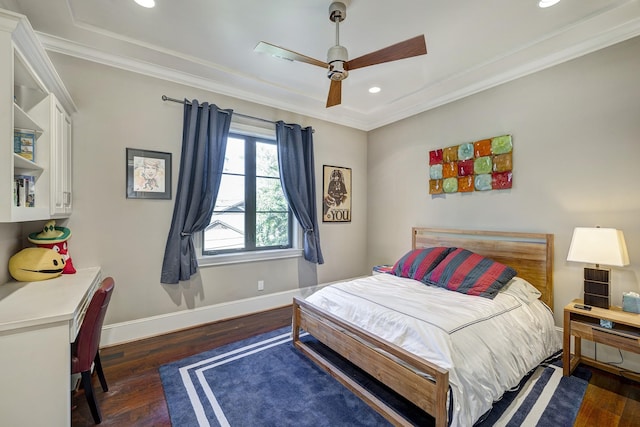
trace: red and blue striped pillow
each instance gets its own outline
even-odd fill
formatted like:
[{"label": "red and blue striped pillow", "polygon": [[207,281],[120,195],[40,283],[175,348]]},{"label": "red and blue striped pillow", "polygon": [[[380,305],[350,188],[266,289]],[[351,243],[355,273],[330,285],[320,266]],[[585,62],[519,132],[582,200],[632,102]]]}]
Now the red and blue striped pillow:
[{"label": "red and blue striped pillow", "polygon": [[451,248],[451,252],[424,278],[427,283],[469,295],[474,295],[493,299],[497,294],[517,273],[514,269],[505,265],[462,248]]},{"label": "red and blue striped pillow", "polygon": [[408,252],[393,265],[392,273],[397,276],[414,279],[424,282],[425,276],[435,268],[445,257],[451,249],[447,247],[433,247],[431,248],[415,249]]}]

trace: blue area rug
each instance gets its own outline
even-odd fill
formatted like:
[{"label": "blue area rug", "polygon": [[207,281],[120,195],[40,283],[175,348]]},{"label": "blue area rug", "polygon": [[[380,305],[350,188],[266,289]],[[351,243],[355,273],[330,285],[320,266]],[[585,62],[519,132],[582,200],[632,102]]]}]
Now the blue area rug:
[{"label": "blue area rug", "polygon": [[[386,420],[333,378],[294,348],[290,339],[290,328],[285,328],[202,353],[161,367],[160,373],[173,427],[202,426],[332,426],[390,426]],[[576,369],[576,375],[566,378],[562,377],[562,370],[556,363],[540,367],[522,381],[517,390],[505,394],[478,426],[509,425],[572,426],[587,386],[589,371]],[[352,377],[406,416],[414,425],[429,426],[434,424],[432,418],[323,346],[308,335],[304,339],[340,366]]]},{"label": "blue area rug", "polygon": [[[570,377],[564,377],[561,362],[558,360],[552,363],[542,364],[522,380],[518,387],[511,391],[505,393],[499,401],[494,403],[493,408],[476,423],[476,427],[503,426],[569,427],[573,426],[584,396],[592,372],[586,368],[579,366]],[[560,352],[555,358],[562,357]]]}]

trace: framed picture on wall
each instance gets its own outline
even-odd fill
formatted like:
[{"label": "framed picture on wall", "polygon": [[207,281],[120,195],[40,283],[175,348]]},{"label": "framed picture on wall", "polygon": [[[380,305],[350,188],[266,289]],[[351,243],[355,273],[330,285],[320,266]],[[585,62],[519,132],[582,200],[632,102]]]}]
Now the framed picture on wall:
[{"label": "framed picture on wall", "polygon": [[351,172],[351,168],[323,165],[323,222],[351,222],[352,191]]},{"label": "framed picture on wall", "polygon": [[137,149],[126,148],[126,156],[127,198],[152,199],[171,199],[171,153],[153,151]]}]

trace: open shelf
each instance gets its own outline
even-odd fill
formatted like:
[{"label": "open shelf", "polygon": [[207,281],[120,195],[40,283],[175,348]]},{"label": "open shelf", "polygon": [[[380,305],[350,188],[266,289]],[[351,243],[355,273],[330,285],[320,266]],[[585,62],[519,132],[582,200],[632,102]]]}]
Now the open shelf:
[{"label": "open shelf", "polygon": [[[29,171],[40,171],[40,172],[44,170],[44,168],[37,164],[15,153],[14,154],[14,172]],[[21,173],[15,173],[18,174],[23,174]]]},{"label": "open shelf", "polygon": [[28,111],[47,97],[49,93],[45,86],[28,64],[28,62],[19,49],[15,48],[14,51],[14,101],[23,111]]},{"label": "open shelf", "polygon": [[37,123],[16,103],[14,103],[14,127],[17,129],[22,129],[34,131],[36,134],[36,140],[43,132],[42,127]]}]

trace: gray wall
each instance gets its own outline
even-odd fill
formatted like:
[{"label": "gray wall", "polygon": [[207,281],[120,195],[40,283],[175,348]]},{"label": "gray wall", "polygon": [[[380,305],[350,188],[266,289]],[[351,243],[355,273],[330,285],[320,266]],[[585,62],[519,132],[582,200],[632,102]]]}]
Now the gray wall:
[{"label": "gray wall", "polygon": [[[612,278],[613,303],[620,305],[622,291],[639,290],[640,262],[640,194],[637,168],[640,153],[640,37],[626,42],[370,132],[368,138],[368,264],[391,263],[409,249],[411,226],[425,226],[554,233],[555,237],[555,301],[556,323],[561,326],[562,307],[573,299],[582,296],[582,265],[565,261],[574,226],[599,226],[623,229],[632,263],[628,268],[614,268]],[[513,134],[514,184],[510,190],[432,196],[428,194],[428,151],[495,136]]]},{"label": "gray wall", "polygon": [[[116,323],[308,286],[323,282],[364,274],[369,268],[366,264],[366,132],[303,117],[204,91],[62,55],[50,54],[55,66],[77,105],[78,111],[74,116],[74,213],[65,225],[71,229],[70,252],[76,268],[100,265],[106,275],[113,275],[117,284],[105,323]],[[180,99],[185,98],[209,101],[244,114],[313,126],[318,192],[322,192],[322,164],[351,167],[353,172],[353,218],[350,224],[320,224],[320,235],[326,263],[318,267],[299,258],[202,268],[192,280],[178,285],[162,285],[159,280],[166,239],[172,216],[180,159],[183,105],[160,100],[163,94]],[[126,199],[125,155],[127,147],[173,153],[173,200],[152,200]],[[42,224],[25,224],[24,235],[30,231]],[[264,280],[265,291],[257,292],[257,280]]]},{"label": "gray wall", "polygon": [[0,284],[4,283],[12,279],[8,270],[8,259],[22,248],[22,224],[0,223],[0,262],[4,267],[0,269]]}]

